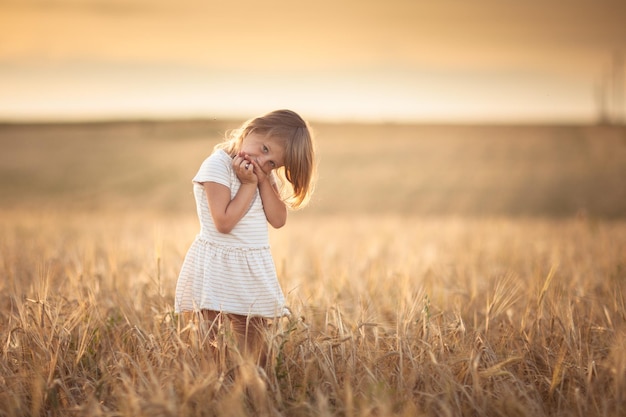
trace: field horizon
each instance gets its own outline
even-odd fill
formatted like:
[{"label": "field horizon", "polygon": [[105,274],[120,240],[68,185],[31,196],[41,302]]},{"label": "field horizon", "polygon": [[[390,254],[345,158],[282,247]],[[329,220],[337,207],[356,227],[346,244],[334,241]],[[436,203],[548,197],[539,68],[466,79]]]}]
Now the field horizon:
[{"label": "field horizon", "polygon": [[[598,125],[478,125],[313,123],[319,158],[317,189],[311,204],[301,215],[353,213],[395,213],[428,216],[565,217],[626,218],[626,127]],[[202,161],[229,130],[238,127],[238,120],[161,120],[26,124],[0,123],[0,193],[3,197],[0,208],[47,208],[101,210],[143,209],[170,212],[188,212],[194,210],[190,181]]]}]

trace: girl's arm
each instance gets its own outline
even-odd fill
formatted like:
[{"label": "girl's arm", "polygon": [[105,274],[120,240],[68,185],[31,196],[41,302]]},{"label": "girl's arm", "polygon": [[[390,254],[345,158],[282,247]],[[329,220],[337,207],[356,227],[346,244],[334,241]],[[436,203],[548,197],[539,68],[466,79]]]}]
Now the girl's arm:
[{"label": "girl's arm", "polygon": [[[285,225],[287,217],[287,207],[280,197],[277,187],[270,180],[271,176],[266,174],[263,179],[259,181],[258,187],[263,204],[263,206],[266,218],[271,225],[275,228],[279,228]],[[255,165],[255,171],[257,168]]]},{"label": "girl's arm", "polygon": [[244,168],[247,163],[243,158],[236,157],[233,162],[233,168],[242,183],[234,198],[231,199],[231,192],[229,188],[221,184],[213,182],[207,182],[203,183],[212,217],[217,230],[221,233],[230,233],[235,226],[243,217],[249,208],[256,192],[258,180],[251,167],[248,169]]}]

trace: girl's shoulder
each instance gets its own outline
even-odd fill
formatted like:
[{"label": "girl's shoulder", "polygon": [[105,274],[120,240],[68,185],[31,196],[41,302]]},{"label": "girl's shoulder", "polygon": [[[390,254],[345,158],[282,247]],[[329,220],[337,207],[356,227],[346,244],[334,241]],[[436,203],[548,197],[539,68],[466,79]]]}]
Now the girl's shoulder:
[{"label": "girl's shoulder", "polygon": [[221,149],[218,149],[213,152],[205,159],[204,163],[218,163],[230,165],[231,161],[232,163],[232,159],[230,156],[225,150]]},{"label": "girl's shoulder", "polygon": [[201,182],[212,181],[226,185],[230,183],[230,177],[232,173],[232,159],[224,150],[216,150],[203,161],[197,173],[193,179],[194,182],[203,183]]}]

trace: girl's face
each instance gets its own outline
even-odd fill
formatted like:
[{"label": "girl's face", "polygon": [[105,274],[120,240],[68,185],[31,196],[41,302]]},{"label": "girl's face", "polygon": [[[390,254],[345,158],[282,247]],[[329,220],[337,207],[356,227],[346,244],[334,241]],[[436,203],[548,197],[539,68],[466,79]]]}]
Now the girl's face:
[{"label": "girl's face", "polygon": [[266,173],[271,171],[284,165],[284,157],[285,151],[282,143],[275,139],[264,135],[253,132],[251,132],[243,139],[240,151],[244,152],[248,158],[255,160],[257,163]]}]

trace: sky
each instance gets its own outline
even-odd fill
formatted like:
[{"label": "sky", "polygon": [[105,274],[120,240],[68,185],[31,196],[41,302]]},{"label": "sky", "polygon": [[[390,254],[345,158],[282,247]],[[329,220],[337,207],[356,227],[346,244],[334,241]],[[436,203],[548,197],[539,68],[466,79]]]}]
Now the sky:
[{"label": "sky", "polygon": [[601,110],[618,120],[623,113],[623,63],[626,53],[626,1],[622,0],[325,0],[307,1],[289,0],[0,0],[0,120],[75,120],[94,119],[251,117],[277,108],[291,108],[309,119],[347,121],[506,122],[595,123]]}]

